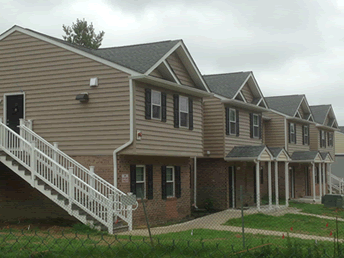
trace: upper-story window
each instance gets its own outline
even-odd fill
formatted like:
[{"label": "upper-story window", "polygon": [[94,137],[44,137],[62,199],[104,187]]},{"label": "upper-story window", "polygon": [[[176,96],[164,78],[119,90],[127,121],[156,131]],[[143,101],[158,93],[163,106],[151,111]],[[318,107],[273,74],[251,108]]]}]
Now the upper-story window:
[{"label": "upper-story window", "polygon": [[289,123],[289,142],[292,143],[296,143],[296,124],[294,123]]},{"label": "upper-story window", "polygon": [[179,123],[180,127],[188,127],[188,118],[189,112],[188,103],[188,99],[187,97],[179,96],[179,111],[180,115],[179,116],[180,118]]},{"label": "upper-story window", "polygon": [[302,129],[303,131],[303,145],[309,145],[309,126],[307,125],[305,125],[301,128],[304,128]]},{"label": "upper-story window", "polygon": [[157,119],[161,119],[161,92],[157,91],[152,91],[151,112],[152,118]]},{"label": "upper-story window", "polygon": [[237,110],[229,108],[229,118],[230,130],[230,134],[231,134],[235,135],[236,133],[236,111]]},{"label": "upper-story window", "polygon": [[326,132],[322,130],[318,131],[320,132],[320,147],[322,148],[326,148]]},{"label": "upper-story window", "polygon": [[333,147],[333,132],[328,132],[328,145],[329,147]]},{"label": "upper-story window", "polygon": [[259,116],[257,114],[253,114],[253,137],[255,138],[259,138]]}]

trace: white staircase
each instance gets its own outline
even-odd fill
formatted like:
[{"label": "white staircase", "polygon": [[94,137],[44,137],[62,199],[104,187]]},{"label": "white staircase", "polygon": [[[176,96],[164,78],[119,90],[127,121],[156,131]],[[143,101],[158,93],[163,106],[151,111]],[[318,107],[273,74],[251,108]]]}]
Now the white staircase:
[{"label": "white staircase", "polygon": [[344,179],[336,176],[331,173],[330,176],[330,180],[328,180],[328,184],[329,190],[331,194],[344,194]]},{"label": "white staircase", "polygon": [[[88,169],[83,166],[35,133],[27,126],[25,121],[20,120],[20,135],[15,132],[8,127],[0,120],[0,161],[42,193],[84,224],[88,224],[100,230],[106,230],[112,235],[115,231],[132,230],[132,217],[133,205],[137,206],[135,196],[127,195],[94,173],[94,169]],[[122,225],[123,222],[128,225]]]}]

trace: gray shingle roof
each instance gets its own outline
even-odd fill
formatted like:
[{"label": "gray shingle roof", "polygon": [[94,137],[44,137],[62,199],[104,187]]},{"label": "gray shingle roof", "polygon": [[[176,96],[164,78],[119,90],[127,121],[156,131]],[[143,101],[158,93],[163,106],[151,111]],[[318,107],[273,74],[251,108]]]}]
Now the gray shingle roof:
[{"label": "gray shingle roof", "polygon": [[258,145],[260,146],[236,146],[227,154],[226,158],[233,158],[254,157],[258,157],[264,149],[267,146],[263,145]]},{"label": "gray shingle roof", "polygon": [[279,147],[268,147],[268,148],[272,154],[274,158],[276,158],[280,152],[281,152],[283,148]]},{"label": "gray shingle roof", "polygon": [[57,38],[53,37],[29,29],[25,29],[41,35],[61,43],[78,49],[102,58],[130,69],[136,71],[140,73],[144,73],[154,65],[158,61],[181,40],[172,40],[150,43],[134,45],[118,47],[107,48],[91,49],[73,44]]},{"label": "gray shingle roof", "polygon": [[209,88],[211,92],[215,93],[228,98],[233,98],[239,89],[246,80],[247,78],[251,73],[250,71],[246,72],[239,72],[222,74],[204,75],[203,76],[203,77]]},{"label": "gray shingle roof", "polygon": [[328,152],[320,152],[320,154],[323,160],[327,158],[325,157],[330,153]]},{"label": "gray shingle roof", "polygon": [[315,122],[322,124],[325,122],[326,116],[331,105],[312,105],[314,106],[310,106],[311,111],[313,115]]},{"label": "gray shingle roof", "polygon": [[299,106],[301,102],[304,95],[288,95],[284,96],[279,96],[265,97],[265,100],[271,109],[287,115],[293,117]]},{"label": "gray shingle roof", "polygon": [[292,160],[306,160],[313,161],[316,157],[316,155],[320,152],[316,151],[295,151],[292,155],[292,157],[291,155]]}]

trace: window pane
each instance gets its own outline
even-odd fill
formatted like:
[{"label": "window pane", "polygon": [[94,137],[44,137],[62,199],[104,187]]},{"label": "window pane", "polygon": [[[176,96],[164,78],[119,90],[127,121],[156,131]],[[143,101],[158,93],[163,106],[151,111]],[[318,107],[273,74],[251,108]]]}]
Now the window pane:
[{"label": "window pane", "polygon": [[188,112],[188,98],[184,97],[180,97],[179,100],[180,101],[179,105],[180,111]]},{"label": "window pane", "polygon": [[290,130],[293,135],[294,132],[294,124],[291,124],[290,126]]},{"label": "window pane", "polygon": [[142,167],[136,167],[136,181],[138,182],[142,181],[140,182],[144,181],[144,168]]},{"label": "window pane", "polygon": [[167,196],[173,196],[173,183],[167,183],[166,186],[166,192]]},{"label": "window pane", "polygon": [[152,91],[152,104],[156,104],[160,105],[161,103],[161,93],[159,92]]},{"label": "window pane", "polygon": [[136,186],[136,194],[137,198],[141,199],[142,193],[144,198],[144,183],[137,183]]},{"label": "window pane", "polygon": [[153,115],[153,118],[156,118],[160,119],[160,112],[161,108],[162,107],[158,106],[153,105],[153,113],[152,111]]},{"label": "window pane", "polygon": [[188,123],[188,114],[183,112],[180,112],[180,126],[184,126],[187,127]]},{"label": "window pane", "polygon": [[259,116],[255,115],[253,117],[253,123],[254,125],[258,125],[258,117]]},{"label": "window pane", "polygon": [[166,168],[166,181],[173,181],[173,169],[171,168]]},{"label": "window pane", "polygon": [[236,123],[230,123],[230,131],[231,129],[230,134],[236,134]]},{"label": "window pane", "polygon": [[258,133],[259,129],[258,131],[259,128],[257,127],[252,128],[254,129],[254,137],[258,137]]},{"label": "window pane", "polygon": [[236,114],[235,110],[230,109],[230,121],[236,121]]}]

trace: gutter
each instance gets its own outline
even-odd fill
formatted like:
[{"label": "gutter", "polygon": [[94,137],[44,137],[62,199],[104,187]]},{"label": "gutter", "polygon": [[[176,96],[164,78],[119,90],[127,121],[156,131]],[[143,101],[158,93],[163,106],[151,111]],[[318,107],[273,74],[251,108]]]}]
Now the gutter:
[{"label": "gutter", "polygon": [[269,109],[254,105],[254,104],[242,102],[234,99],[221,99],[221,103],[227,104],[231,104],[238,107],[245,109],[256,111],[265,112],[269,111]]},{"label": "gutter", "polygon": [[113,151],[113,155],[114,171],[114,185],[117,189],[117,183],[118,185],[117,178],[117,153],[121,151],[133,143],[134,137],[134,100],[133,87],[133,83],[132,79],[129,79],[129,87],[130,111],[130,137],[129,141],[124,144]]}]

